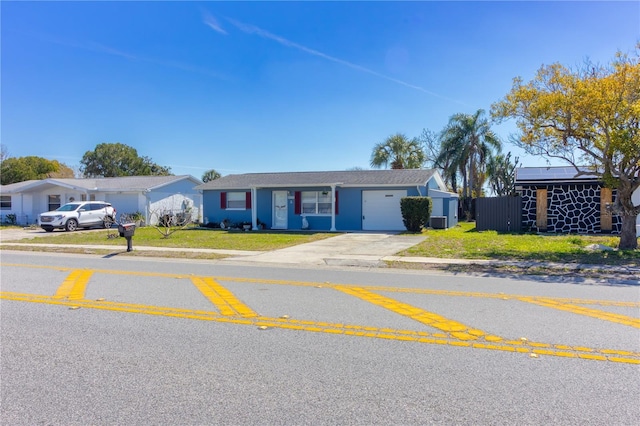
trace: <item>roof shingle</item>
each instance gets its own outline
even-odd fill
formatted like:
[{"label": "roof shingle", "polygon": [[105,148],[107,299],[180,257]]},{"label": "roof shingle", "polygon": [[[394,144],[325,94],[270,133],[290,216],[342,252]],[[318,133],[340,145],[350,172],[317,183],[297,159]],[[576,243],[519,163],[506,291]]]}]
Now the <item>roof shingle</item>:
[{"label": "roof shingle", "polygon": [[373,170],[302,172],[255,173],[228,175],[200,185],[196,189],[206,190],[233,189],[248,189],[254,187],[317,186],[330,186],[336,184],[343,187],[350,186],[406,186],[423,185],[433,176],[435,171],[431,169],[407,169],[402,170]]}]

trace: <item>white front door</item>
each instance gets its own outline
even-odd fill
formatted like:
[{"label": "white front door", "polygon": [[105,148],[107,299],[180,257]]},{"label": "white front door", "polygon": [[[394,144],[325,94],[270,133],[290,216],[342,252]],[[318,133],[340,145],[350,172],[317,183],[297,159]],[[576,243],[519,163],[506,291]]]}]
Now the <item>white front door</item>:
[{"label": "white front door", "polygon": [[362,210],[363,215],[362,222],[362,229],[372,231],[400,231],[405,230],[400,207],[400,199],[408,194],[405,190],[364,190],[362,199],[363,203]]},{"label": "white front door", "polygon": [[273,191],[273,224],[272,229],[288,229],[288,221],[287,198],[287,191]]}]

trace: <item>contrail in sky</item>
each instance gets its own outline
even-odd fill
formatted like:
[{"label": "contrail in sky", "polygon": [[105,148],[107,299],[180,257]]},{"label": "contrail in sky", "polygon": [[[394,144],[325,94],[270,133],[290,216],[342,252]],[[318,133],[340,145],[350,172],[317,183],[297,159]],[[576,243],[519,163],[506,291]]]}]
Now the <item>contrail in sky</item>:
[{"label": "contrail in sky", "polygon": [[[348,67],[401,85],[442,99],[464,105],[464,103],[453,99],[448,98],[419,86],[385,75],[370,69],[326,54],[291,41],[253,25],[240,22],[228,17],[224,19],[243,32],[249,34],[254,34],[264,38],[273,40],[287,47],[294,48],[304,52]],[[204,23],[210,27],[215,31],[226,35],[227,33],[213,16],[205,12]]]},{"label": "contrail in sky", "polygon": [[211,71],[205,68],[194,66],[184,63],[154,59],[133,54],[120,50],[89,40],[78,41],[59,37],[43,33],[27,32],[20,33],[36,38],[43,41],[69,47],[116,56],[133,61],[145,62],[167,67],[183,70],[184,71],[197,73],[224,80],[228,80],[228,77]]},{"label": "contrail in sky", "polygon": [[210,14],[206,11],[203,11],[204,19],[204,23],[214,30],[215,31],[226,35],[227,33],[219,24],[217,20]]}]

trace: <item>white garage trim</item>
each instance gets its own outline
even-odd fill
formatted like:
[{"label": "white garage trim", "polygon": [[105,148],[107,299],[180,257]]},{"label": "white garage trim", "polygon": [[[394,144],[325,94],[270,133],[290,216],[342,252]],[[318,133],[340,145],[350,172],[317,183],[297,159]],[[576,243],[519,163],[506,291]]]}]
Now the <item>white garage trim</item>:
[{"label": "white garage trim", "polygon": [[373,231],[402,231],[406,229],[403,222],[402,217],[400,203],[401,198],[408,196],[406,190],[366,190],[362,192],[362,210],[363,214],[362,225],[362,230]]}]

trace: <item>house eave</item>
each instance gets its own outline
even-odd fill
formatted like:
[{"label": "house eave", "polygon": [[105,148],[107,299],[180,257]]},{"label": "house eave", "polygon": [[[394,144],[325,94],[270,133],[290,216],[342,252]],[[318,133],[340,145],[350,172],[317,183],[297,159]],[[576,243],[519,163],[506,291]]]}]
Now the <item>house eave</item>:
[{"label": "house eave", "polygon": [[582,184],[586,183],[593,184],[602,184],[602,180],[596,179],[572,179],[570,180],[541,180],[519,181],[515,181],[515,185],[555,185],[562,184],[560,185],[575,184]]},{"label": "house eave", "polygon": [[202,188],[201,191],[223,191],[238,190],[261,189],[309,188],[328,187],[353,188],[413,188],[417,186],[426,186],[426,183],[406,183],[384,184],[346,184],[338,182],[329,182],[325,183],[301,184],[292,183],[288,184],[258,185],[231,187],[223,186],[216,188]]}]

